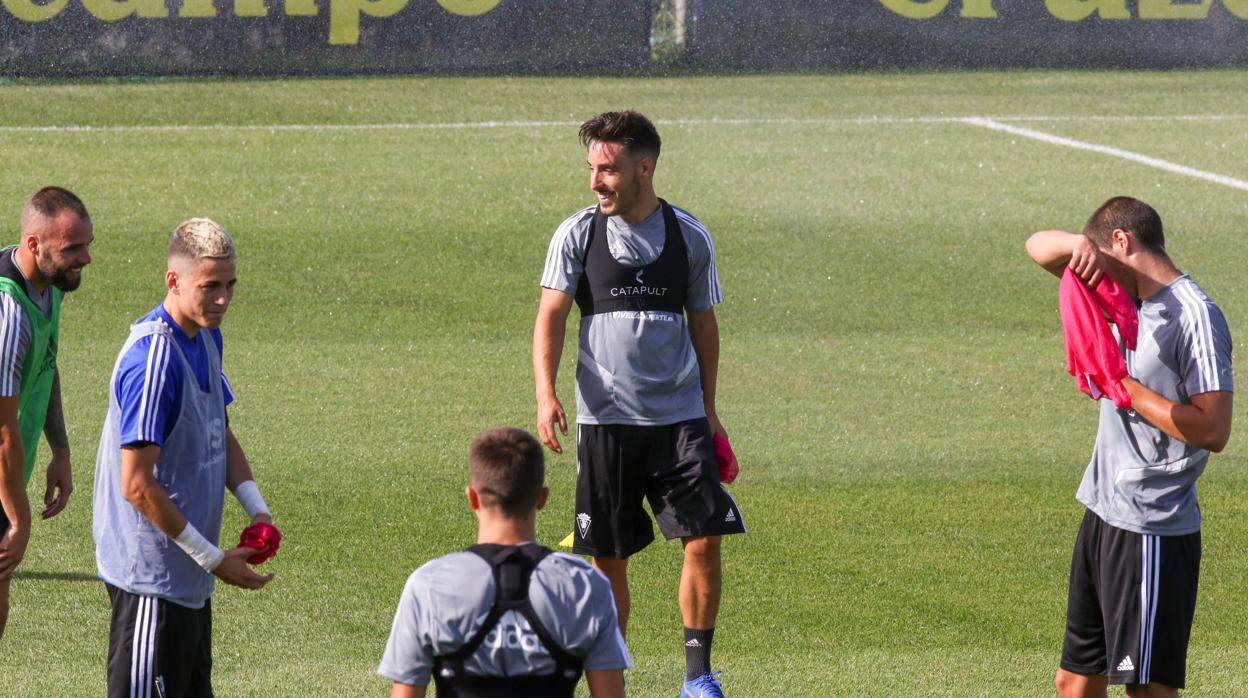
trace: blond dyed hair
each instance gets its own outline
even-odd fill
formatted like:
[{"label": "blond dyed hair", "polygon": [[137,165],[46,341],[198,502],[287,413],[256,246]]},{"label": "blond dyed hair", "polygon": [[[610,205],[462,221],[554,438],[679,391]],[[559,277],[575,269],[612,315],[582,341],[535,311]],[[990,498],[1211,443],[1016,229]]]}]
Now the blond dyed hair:
[{"label": "blond dyed hair", "polygon": [[233,239],[223,227],[208,218],[192,218],[182,223],[174,230],[169,243],[168,252],[168,259],[185,259],[193,261],[204,259],[237,259],[237,254]]}]

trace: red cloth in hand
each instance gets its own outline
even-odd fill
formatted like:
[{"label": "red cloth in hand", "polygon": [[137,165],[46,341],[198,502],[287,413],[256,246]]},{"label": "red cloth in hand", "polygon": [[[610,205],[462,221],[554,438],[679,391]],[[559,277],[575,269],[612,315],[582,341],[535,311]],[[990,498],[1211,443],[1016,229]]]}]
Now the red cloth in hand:
[{"label": "red cloth in hand", "polygon": [[1094,399],[1109,397],[1119,409],[1129,409],[1132,400],[1121,381],[1128,376],[1125,360],[1108,322],[1113,321],[1124,344],[1128,349],[1135,350],[1138,331],[1138,317],[1135,305],[1116,282],[1105,274],[1094,289],[1089,289],[1068,267],[1062,276],[1059,292],[1059,306],[1064,332],[1068,372],[1075,377],[1079,389]]},{"label": "red cloth in hand", "polygon": [[244,529],[240,536],[240,546],[259,549],[262,551],[247,558],[247,562],[254,565],[262,563],[276,554],[282,537],[280,532],[273,524],[262,522],[257,522]]},{"label": "red cloth in hand", "polygon": [[715,433],[712,440],[718,465],[720,481],[726,484],[732,483],[737,477],[739,473],[739,465],[736,457],[726,437],[719,433]]}]

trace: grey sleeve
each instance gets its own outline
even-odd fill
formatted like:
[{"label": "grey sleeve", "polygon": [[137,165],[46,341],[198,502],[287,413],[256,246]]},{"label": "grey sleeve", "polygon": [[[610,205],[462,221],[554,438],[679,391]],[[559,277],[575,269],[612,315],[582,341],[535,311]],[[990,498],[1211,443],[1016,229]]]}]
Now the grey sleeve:
[{"label": "grey sleeve", "polygon": [[414,573],[409,578],[401,595],[389,638],[377,672],[381,676],[396,682],[414,686],[426,686],[430,683],[433,659],[426,631],[422,626],[422,610],[420,602],[421,580]]},{"label": "grey sleeve", "polygon": [[592,222],[594,208],[591,207],[580,211],[568,218],[558,227],[549,244],[540,286],[570,294],[575,294],[579,281],[584,269],[584,257],[589,228]]},{"label": "grey sleeve", "polygon": [[689,274],[686,309],[691,312],[702,312],[723,301],[717,270],[714,246],[709,233],[701,223],[685,212],[677,210],[677,217],[681,225],[689,256]]},{"label": "grey sleeve", "polygon": [[627,669],[634,666],[619,628],[617,611],[609,582],[602,574],[594,570],[592,576],[591,608],[593,617],[597,620],[598,633],[585,658],[584,669],[589,670],[606,670]]},{"label": "grey sleeve", "polygon": [[28,321],[19,302],[7,293],[0,293],[0,396],[7,397],[19,395],[21,390],[22,370],[26,353],[29,347],[30,333],[26,325]]},{"label": "grey sleeve", "polygon": [[1219,308],[1211,303],[1193,303],[1185,307],[1185,321],[1183,326],[1188,335],[1183,343],[1179,362],[1185,389],[1189,396],[1207,392],[1224,391],[1233,392],[1233,380],[1231,360],[1232,342],[1229,328]]}]

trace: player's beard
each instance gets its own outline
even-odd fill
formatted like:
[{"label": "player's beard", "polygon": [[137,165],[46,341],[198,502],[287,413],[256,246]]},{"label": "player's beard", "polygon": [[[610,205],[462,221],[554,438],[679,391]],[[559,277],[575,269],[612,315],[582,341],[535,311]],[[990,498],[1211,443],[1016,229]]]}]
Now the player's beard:
[{"label": "player's beard", "polygon": [[641,176],[635,173],[628,187],[617,188],[614,193],[616,200],[615,210],[612,215],[621,215],[627,213],[631,213],[638,203],[642,186]]},{"label": "player's beard", "polygon": [[81,271],[76,279],[69,276],[70,272],[69,268],[58,268],[50,258],[36,256],[36,266],[49,285],[53,286],[64,292],[73,292],[81,285]]}]

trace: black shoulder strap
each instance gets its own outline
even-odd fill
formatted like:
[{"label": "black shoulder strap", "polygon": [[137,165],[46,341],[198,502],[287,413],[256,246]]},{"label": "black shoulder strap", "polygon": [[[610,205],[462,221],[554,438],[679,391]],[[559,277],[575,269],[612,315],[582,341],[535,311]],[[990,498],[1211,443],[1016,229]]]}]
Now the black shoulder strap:
[{"label": "black shoulder strap", "polygon": [[670,249],[673,253],[679,251],[686,259],[688,253],[681,227],[674,208],[663,199],[659,199],[665,224],[665,234],[664,253]]},{"label": "black shoulder strap", "polygon": [[522,547],[505,546],[490,544],[478,544],[468,548],[466,552],[471,552],[477,555],[490,565],[495,584],[496,594],[494,604],[476,634],[456,651],[444,656],[445,660],[459,662],[472,656],[509,607],[516,594],[522,590],[527,599],[527,587],[535,562],[530,565],[526,556],[521,553]]},{"label": "black shoulder strap", "polygon": [[[590,248],[594,242],[595,238],[601,235],[605,235],[607,222],[607,216],[602,211],[600,207],[596,207],[593,216],[586,241],[585,250],[587,256]],[[586,259],[581,260],[584,263]]]},{"label": "black shoulder strap", "polygon": [[0,249],[0,277],[9,278],[18,284],[26,293],[29,298],[30,290],[25,278],[16,265],[14,257],[15,247]]},{"label": "black shoulder strap", "polygon": [[582,269],[575,293],[574,299],[582,315],[588,315],[593,313],[593,292],[587,280],[587,272],[594,243],[597,238],[606,239],[607,216],[602,212],[600,207],[596,207],[589,227],[583,254],[581,259]]},{"label": "black shoulder strap", "polygon": [[584,661],[569,653],[555,642],[551,634],[538,617],[529,600],[528,591],[533,571],[540,562],[553,551],[534,543],[517,546],[506,546],[490,544],[478,544],[467,549],[490,564],[495,581],[496,597],[492,608],[476,634],[456,651],[443,657],[448,661],[462,661],[472,656],[497,624],[506,611],[515,610],[527,620],[534,632],[560,668],[567,667],[578,668]]}]

